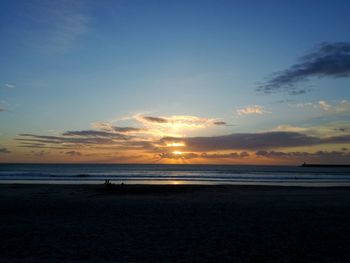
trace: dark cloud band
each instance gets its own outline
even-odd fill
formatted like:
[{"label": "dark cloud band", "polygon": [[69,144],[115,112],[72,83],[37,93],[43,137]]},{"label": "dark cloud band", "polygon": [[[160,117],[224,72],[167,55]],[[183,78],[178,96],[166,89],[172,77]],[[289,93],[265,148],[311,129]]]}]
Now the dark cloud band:
[{"label": "dark cloud band", "polygon": [[350,135],[321,138],[296,132],[266,132],[264,133],[250,133],[234,134],[222,136],[204,137],[173,138],[171,137],[163,138],[160,143],[166,144],[170,142],[181,142],[185,144],[187,149],[191,151],[200,152],[237,149],[248,150],[269,149],[289,147],[309,146],[327,144],[339,144],[350,143]]},{"label": "dark cloud band", "polygon": [[160,153],[158,156],[162,159],[195,159],[199,158],[206,159],[240,159],[245,158],[250,156],[249,153],[245,152],[234,152],[225,154],[215,153],[211,154],[207,153],[200,153],[202,154],[195,153],[189,152],[191,153],[184,153],[180,155],[170,152],[166,152],[168,153]]},{"label": "dark cloud band", "polygon": [[2,147],[4,148],[0,148],[0,154],[8,154],[12,152],[10,151],[6,148]]},{"label": "dark cloud band", "polygon": [[168,120],[164,118],[158,117],[148,116],[144,116],[141,118],[149,122],[156,123],[168,123]]}]

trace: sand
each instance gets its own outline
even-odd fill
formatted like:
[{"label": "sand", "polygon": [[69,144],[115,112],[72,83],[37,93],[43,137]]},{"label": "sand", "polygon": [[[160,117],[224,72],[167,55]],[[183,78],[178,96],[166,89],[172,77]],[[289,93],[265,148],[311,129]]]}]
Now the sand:
[{"label": "sand", "polygon": [[350,262],[350,188],[313,188],[279,187],[229,186],[129,186],[108,190],[102,185],[8,185],[2,184],[0,190],[0,262],[29,262],[33,263],[50,262]]}]

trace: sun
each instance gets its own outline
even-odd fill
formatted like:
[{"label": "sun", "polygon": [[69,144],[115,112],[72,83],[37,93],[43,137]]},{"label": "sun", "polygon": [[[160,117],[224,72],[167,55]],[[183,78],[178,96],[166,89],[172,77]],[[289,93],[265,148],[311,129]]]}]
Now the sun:
[{"label": "sun", "polygon": [[170,147],[181,147],[185,146],[185,144],[181,142],[171,142],[173,143],[169,143],[165,146]]},{"label": "sun", "polygon": [[173,154],[176,155],[181,155],[184,154],[180,151],[173,151]]}]

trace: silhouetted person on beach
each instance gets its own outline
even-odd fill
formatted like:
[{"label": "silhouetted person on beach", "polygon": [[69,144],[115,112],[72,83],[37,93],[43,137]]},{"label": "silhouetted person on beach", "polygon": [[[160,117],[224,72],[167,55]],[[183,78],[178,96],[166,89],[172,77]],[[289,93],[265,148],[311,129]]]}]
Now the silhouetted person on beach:
[{"label": "silhouetted person on beach", "polygon": [[112,186],[112,182],[111,184],[110,180],[106,179],[104,185],[107,187],[105,188],[110,188]]}]

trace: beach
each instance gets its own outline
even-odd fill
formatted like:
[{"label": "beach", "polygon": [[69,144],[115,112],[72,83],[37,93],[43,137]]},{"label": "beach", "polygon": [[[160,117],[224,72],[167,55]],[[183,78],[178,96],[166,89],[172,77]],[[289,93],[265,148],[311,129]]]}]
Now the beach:
[{"label": "beach", "polygon": [[204,262],[348,262],[350,258],[350,188],[342,187],[327,188],[262,186],[198,185],[129,185],[112,187],[108,189],[103,185],[0,184],[0,262]]}]

